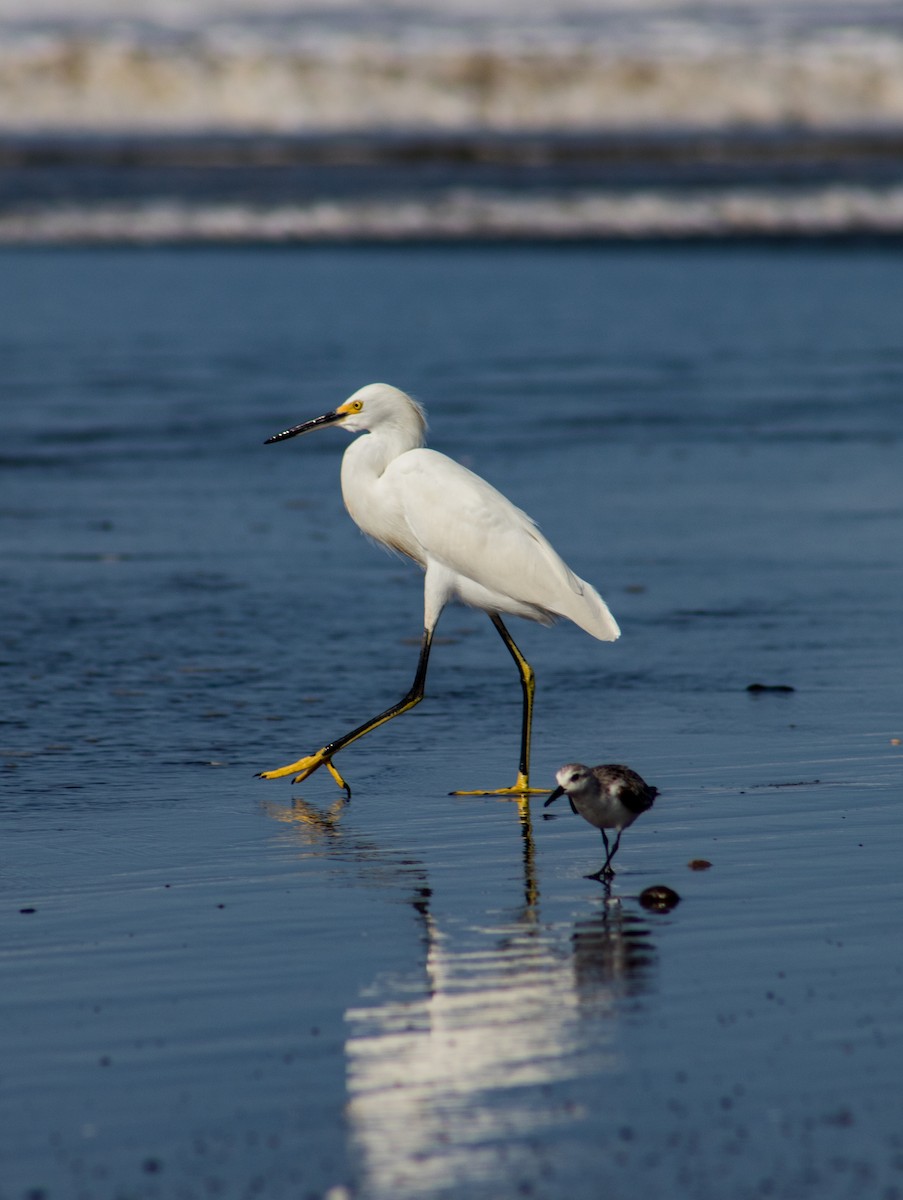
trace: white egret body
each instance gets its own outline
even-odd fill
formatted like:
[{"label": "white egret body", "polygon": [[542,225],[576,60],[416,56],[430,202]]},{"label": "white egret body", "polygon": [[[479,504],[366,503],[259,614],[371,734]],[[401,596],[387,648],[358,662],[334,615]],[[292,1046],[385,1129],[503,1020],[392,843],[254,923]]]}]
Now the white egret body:
[{"label": "white egret body", "polygon": [[534,680],[532,671],[500,618],[507,613],[547,624],[564,616],[600,640],[613,641],[620,635],[617,624],[595,589],[572,573],[529,517],[487,482],[453,460],[424,446],[426,425],[422,408],[403,392],[386,384],[370,384],[360,389],[334,411],[273,436],[267,443],[280,441],[333,423],[352,433],[363,433],[344,452],[341,473],[342,494],[348,513],[367,536],[417,562],[424,570],[424,629],[415,681],[403,700],[318,751],[282,768],[261,773],[267,779],[292,775],[295,783],[325,764],[340,785],[348,788],[331,762],[334,754],[378,726],[414,706],[423,698],[428,659],[435,627],[445,605],[454,598],[488,613],[518,666],[523,692],[521,756],[516,784],[491,794],[527,794]]},{"label": "white egret body", "polygon": [[[607,857],[600,871],[587,878],[600,878],[614,874],[611,862],[619,847],[622,832],[653,805],[658,789],[649,785],[631,768],[616,764],[599,765],[591,768],[574,762],[561,767],[555,775],[559,785],[544,803],[546,808],[563,795],[567,795],[573,812],[601,831]],[[609,847],[606,829],[616,829],[617,835],[613,848]]]}]

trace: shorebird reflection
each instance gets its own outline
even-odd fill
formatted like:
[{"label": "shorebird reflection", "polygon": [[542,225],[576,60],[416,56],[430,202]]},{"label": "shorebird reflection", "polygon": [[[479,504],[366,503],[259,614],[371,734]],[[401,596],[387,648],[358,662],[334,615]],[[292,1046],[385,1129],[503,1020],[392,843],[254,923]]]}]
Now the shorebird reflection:
[{"label": "shorebird reflection", "polygon": [[649,925],[644,917],[625,905],[620,898],[611,896],[609,883],[603,902],[591,916],[575,922],[571,938],[575,989],[580,1003],[585,1008],[607,1007],[625,997],[638,995],[649,988],[651,974],[656,964],[656,953]]}]

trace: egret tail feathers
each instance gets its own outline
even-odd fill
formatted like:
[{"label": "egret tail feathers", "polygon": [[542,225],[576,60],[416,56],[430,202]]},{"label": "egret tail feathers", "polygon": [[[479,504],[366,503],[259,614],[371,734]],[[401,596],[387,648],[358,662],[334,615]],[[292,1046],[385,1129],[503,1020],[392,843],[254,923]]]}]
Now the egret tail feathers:
[{"label": "egret tail feathers", "polygon": [[578,587],[573,594],[573,602],[561,614],[597,639],[604,641],[616,641],[620,636],[620,628],[605,602],[591,585],[575,576],[574,579]]}]

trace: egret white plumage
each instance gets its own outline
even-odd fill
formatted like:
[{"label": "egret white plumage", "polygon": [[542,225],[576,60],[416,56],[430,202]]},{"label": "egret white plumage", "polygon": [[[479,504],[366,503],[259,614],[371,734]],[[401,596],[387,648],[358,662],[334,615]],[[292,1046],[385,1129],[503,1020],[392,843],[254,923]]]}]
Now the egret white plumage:
[{"label": "egret white plumage", "polygon": [[[555,776],[559,785],[546,800],[544,807],[548,807],[563,795],[567,795],[573,812],[601,831],[607,857],[601,869],[588,877],[598,879],[615,874],[610,862],[619,848],[622,832],[653,805],[658,789],[649,785],[631,768],[617,764],[608,764],[591,767],[572,762],[559,769]],[[610,848],[606,829],[618,831],[614,846]]]},{"label": "egret white plumage", "polygon": [[443,608],[454,598],[487,613],[517,665],[523,696],[520,760],[515,785],[477,794],[529,794],[529,762],[535,675],[501,619],[509,614],[546,624],[564,616],[601,641],[615,641],[620,628],[596,590],[569,569],[527,515],[483,479],[446,456],[425,447],[426,422],[422,408],[408,394],[380,382],[363,387],[333,411],[268,438],[267,445],[334,424],[359,437],[345,450],[341,470],[342,495],[349,514],[366,535],[415,561],[424,571],[424,625],[418,663],[412,687],[399,702],[318,750],[282,768],[260,773],[269,780],[290,775],[298,783],[324,764],[338,784],[351,792],[331,760],[335,754],[382,724],[414,707],[423,698],[428,661],[435,628]]}]

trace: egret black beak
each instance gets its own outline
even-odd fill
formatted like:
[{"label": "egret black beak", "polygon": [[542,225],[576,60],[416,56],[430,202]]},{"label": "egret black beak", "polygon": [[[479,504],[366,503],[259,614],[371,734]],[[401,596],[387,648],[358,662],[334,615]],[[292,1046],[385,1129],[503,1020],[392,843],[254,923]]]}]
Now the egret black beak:
[{"label": "egret black beak", "polygon": [[560,786],[554,790],[544,803],[544,807],[547,807],[555,801],[565,794],[565,789]]},{"label": "egret black beak", "polygon": [[308,432],[316,428],[342,420],[348,413],[333,411],[319,417],[288,429],[266,439],[264,445],[282,441]]}]

